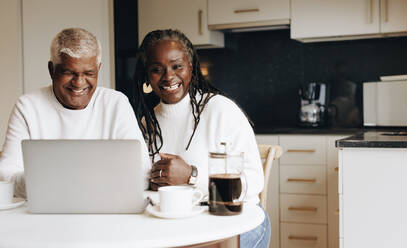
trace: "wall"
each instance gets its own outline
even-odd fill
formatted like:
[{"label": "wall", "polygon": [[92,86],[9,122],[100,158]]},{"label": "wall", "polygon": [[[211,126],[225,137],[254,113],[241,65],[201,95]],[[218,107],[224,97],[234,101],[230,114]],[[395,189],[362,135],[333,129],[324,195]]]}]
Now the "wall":
[{"label": "wall", "polygon": [[217,86],[222,89],[235,99],[254,121],[256,133],[267,133],[275,127],[292,127],[297,126],[299,104],[298,89],[303,84],[312,82],[328,83],[331,103],[338,105],[341,113],[331,120],[331,125],[343,127],[359,127],[362,122],[362,83],[368,81],[377,81],[381,75],[390,75],[407,74],[407,67],[405,63],[407,56],[407,37],[312,43],[303,43],[290,39],[289,30],[236,33],[225,33],[225,49],[198,50],[201,65],[208,67],[210,80]]},{"label": "wall", "polygon": [[63,0],[22,0],[23,32],[24,65],[31,65],[29,66],[24,66],[24,93],[48,85],[51,83],[47,66],[49,59],[49,47],[52,40],[58,32],[65,28],[74,27],[81,27],[86,29],[93,33],[100,41],[102,46],[102,66],[99,75],[98,85],[114,88],[114,79],[111,68],[111,50],[113,47],[110,42],[110,30],[110,11],[109,7],[111,0],[72,0],[68,3]]},{"label": "wall", "polygon": [[1,35],[0,44],[0,121],[0,152],[5,137],[9,115],[16,100],[22,92],[22,58],[21,35],[21,10],[20,1],[12,0],[0,0],[0,31]]}]

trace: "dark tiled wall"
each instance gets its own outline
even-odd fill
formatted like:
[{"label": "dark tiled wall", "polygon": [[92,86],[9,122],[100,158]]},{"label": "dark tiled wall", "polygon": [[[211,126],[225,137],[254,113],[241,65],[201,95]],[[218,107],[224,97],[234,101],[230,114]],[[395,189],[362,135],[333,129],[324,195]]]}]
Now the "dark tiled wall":
[{"label": "dark tiled wall", "polygon": [[257,131],[264,132],[276,126],[282,127],[296,126],[298,122],[299,101],[298,90],[301,85],[311,82],[327,83],[330,102],[340,107],[335,117],[331,115],[329,125],[344,127],[357,127],[362,125],[362,82],[379,80],[380,75],[388,75],[407,74],[407,37],[329,42],[303,43],[290,39],[289,30],[272,31],[237,33],[225,33],[225,49],[198,50],[201,64],[208,67],[210,80],[217,86],[225,91],[237,101],[253,120]]}]

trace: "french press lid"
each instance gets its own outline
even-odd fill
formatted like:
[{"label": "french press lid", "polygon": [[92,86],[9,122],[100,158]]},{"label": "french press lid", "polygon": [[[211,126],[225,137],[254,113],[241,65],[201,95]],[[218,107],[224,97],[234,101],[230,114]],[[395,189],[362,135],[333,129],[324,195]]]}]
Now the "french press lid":
[{"label": "french press lid", "polygon": [[220,145],[224,146],[224,152],[209,152],[209,157],[215,159],[225,159],[229,157],[238,157],[242,156],[242,153],[237,154],[233,154],[227,153],[227,143],[225,142],[221,142]]}]

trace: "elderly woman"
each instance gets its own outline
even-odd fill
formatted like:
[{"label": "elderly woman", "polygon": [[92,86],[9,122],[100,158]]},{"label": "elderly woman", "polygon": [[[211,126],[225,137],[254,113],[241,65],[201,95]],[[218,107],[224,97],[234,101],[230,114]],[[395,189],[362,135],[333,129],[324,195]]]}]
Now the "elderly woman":
[{"label": "elderly woman", "polygon": [[[190,184],[195,185],[203,191],[208,193],[208,153],[219,150],[220,142],[226,142],[230,144],[229,150],[244,152],[246,162],[244,168],[248,186],[246,200],[247,204],[259,204],[259,196],[264,184],[264,177],[261,162],[252,128],[244,112],[230,99],[203,78],[196,52],[188,38],[178,30],[157,30],[147,34],[140,46],[135,75],[136,93],[135,98],[136,114],[141,128],[146,140],[153,163],[150,179],[151,188],[155,190],[161,186],[169,185]],[[266,213],[265,222],[253,230],[241,235],[241,247],[268,247],[270,235],[269,219]],[[159,97],[159,104],[155,107],[151,97]],[[144,92],[147,87],[152,87],[154,94],[148,94]]]}]

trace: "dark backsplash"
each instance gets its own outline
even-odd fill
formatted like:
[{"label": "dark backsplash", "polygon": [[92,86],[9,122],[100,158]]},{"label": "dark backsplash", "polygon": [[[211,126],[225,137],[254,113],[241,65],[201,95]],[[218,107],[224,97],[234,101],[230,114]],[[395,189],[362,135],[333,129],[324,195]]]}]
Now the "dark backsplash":
[{"label": "dark backsplash", "polygon": [[337,107],[336,116],[330,115],[328,125],[336,127],[362,127],[362,83],[368,81],[377,81],[381,75],[407,74],[407,65],[405,61],[407,54],[407,37],[312,43],[302,43],[291,39],[289,30],[237,33],[225,33],[225,49],[198,50],[202,66],[208,67],[210,80],[217,86],[234,98],[248,114],[255,124],[255,131],[260,132],[266,132],[274,127],[294,127],[298,125],[298,113],[300,104],[298,90],[301,85],[313,82],[326,83],[328,88],[329,103]]},{"label": "dark backsplash", "polygon": [[[301,85],[313,82],[326,83],[328,87],[330,103],[336,105],[338,110],[335,116],[330,115],[329,125],[335,127],[353,128],[362,126],[362,83],[368,81],[377,81],[381,75],[390,75],[407,74],[407,37],[329,42],[311,43],[302,43],[291,39],[289,30],[268,31],[239,33],[225,33],[225,48],[198,50],[201,65],[207,67],[209,72],[208,78],[217,86],[233,98],[247,113],[254,123],[256,132],[266,133],[277,127],[296,127],[298,123],[299,100],[298,90]],[[137,35],[137,1],[119,1],[115,0],[115,37],[116,89],[125,93],[131,100],[134,96],[131,78],[134,72],[135,58],[138,44]]]}]

